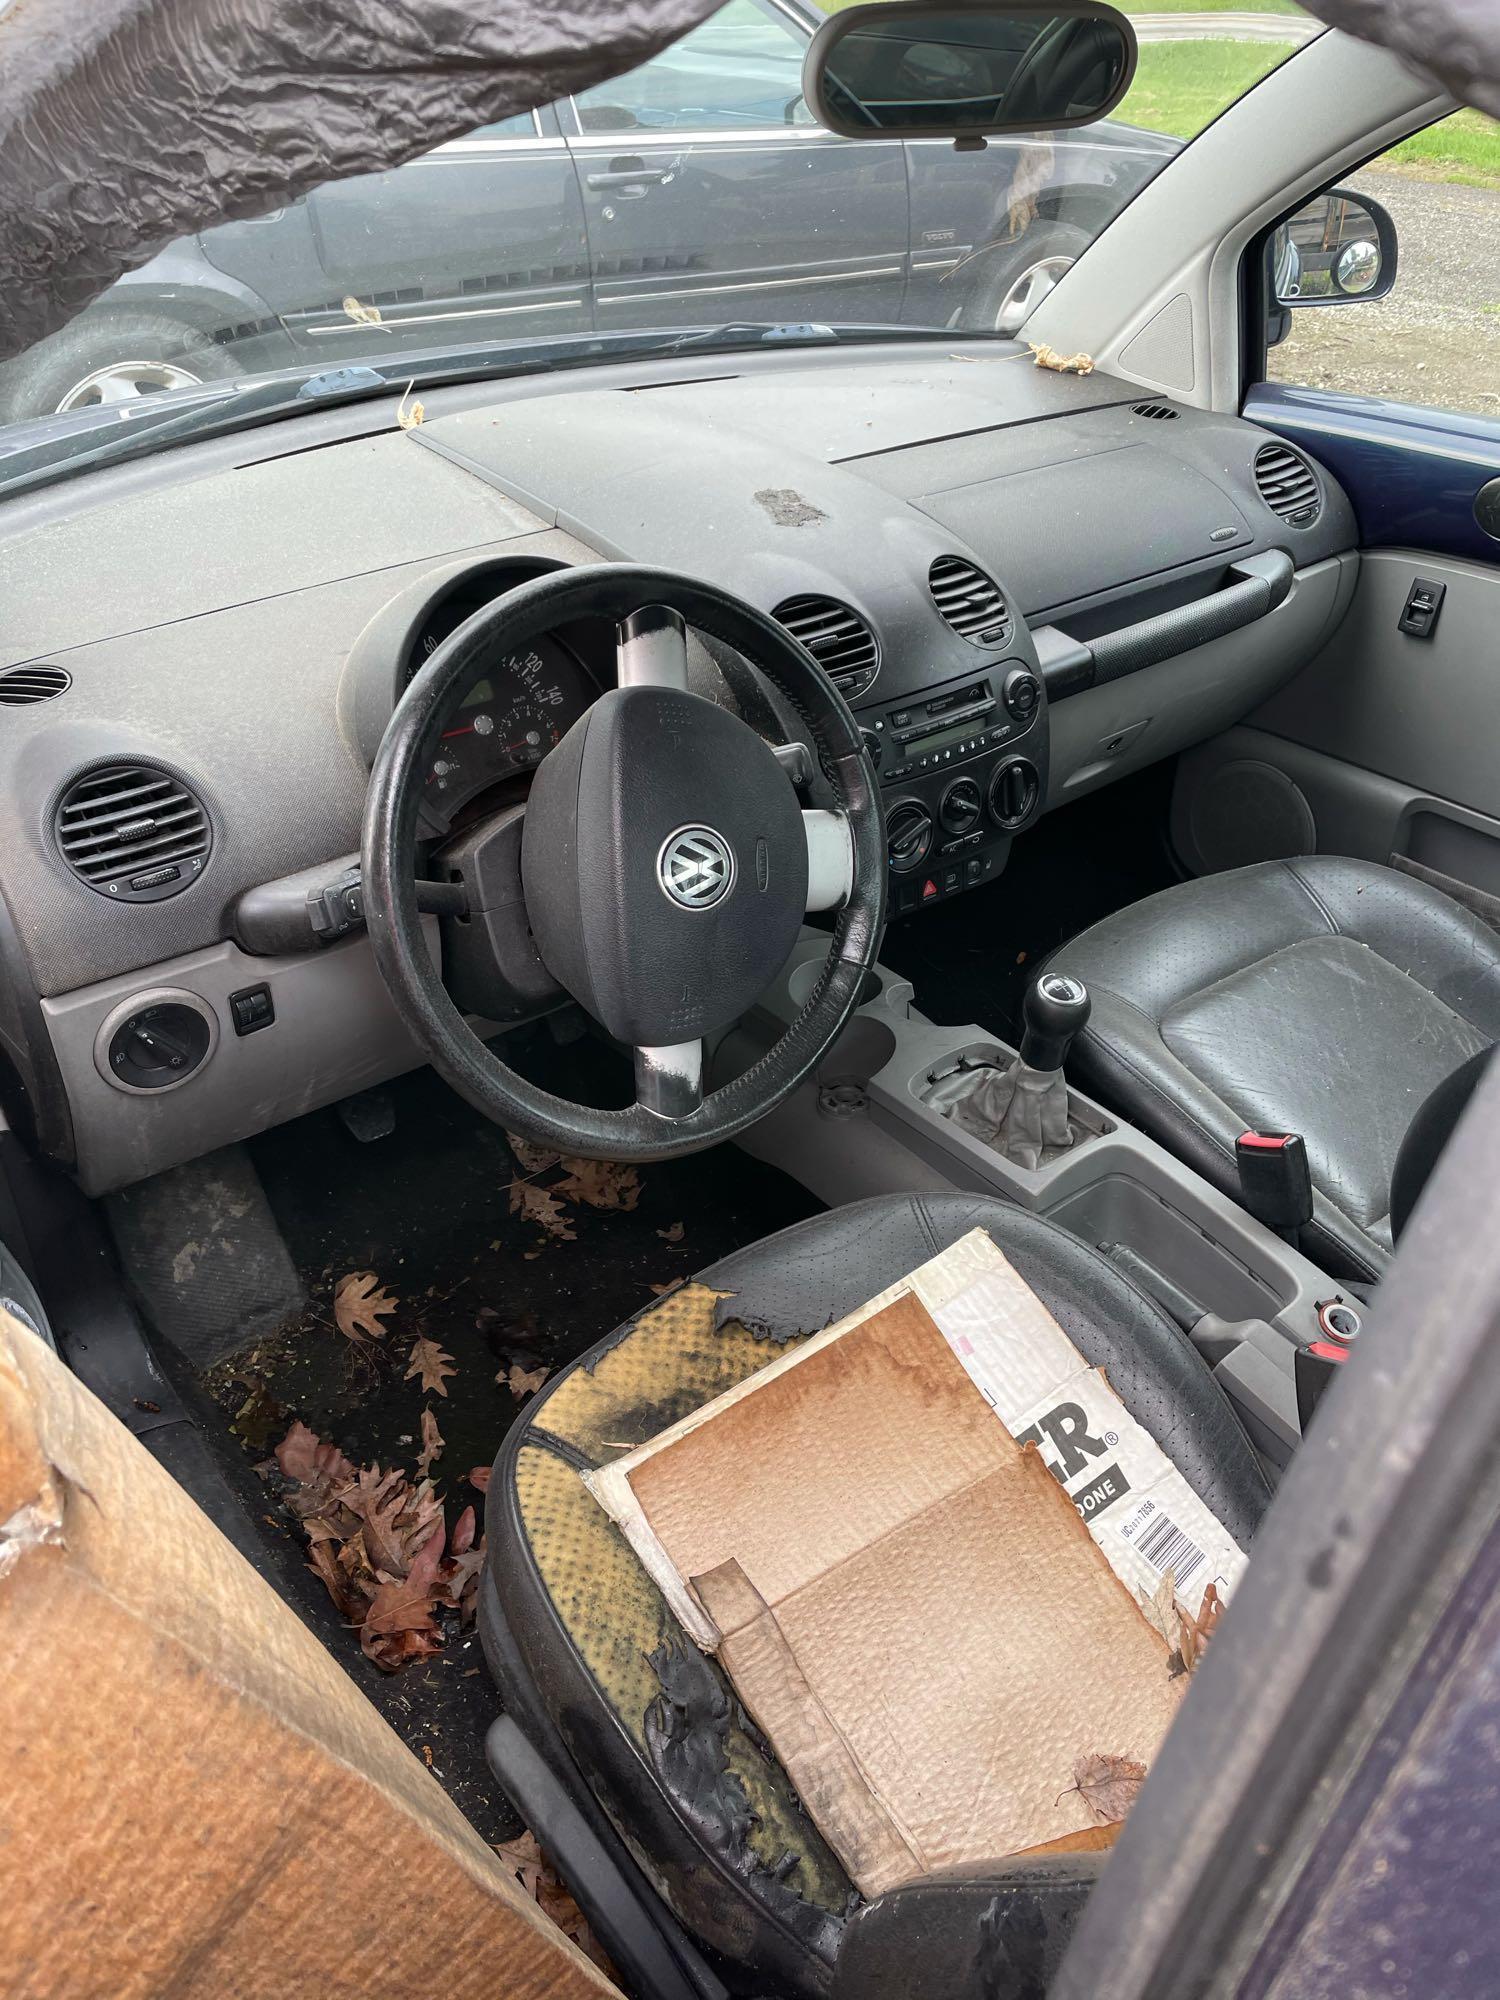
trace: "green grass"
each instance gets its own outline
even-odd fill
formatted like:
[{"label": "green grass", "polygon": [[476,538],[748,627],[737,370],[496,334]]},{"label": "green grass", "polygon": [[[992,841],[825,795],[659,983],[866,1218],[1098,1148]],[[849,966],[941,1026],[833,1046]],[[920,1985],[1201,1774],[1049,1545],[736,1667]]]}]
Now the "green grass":
[{"label": "green grass", "polygon": [[1119,120],[1185,139],[1189,139],[1291,53],[1290,43],[1194,42],[1142,43],[1136,76],[1125,100],[1112,116]]},{"label": "green grass", "polygon": [[1458,112],[1395,146],[1388,161],[1418,177],[1488,188],[1500,188],[1500,122],[1468,108]]}]

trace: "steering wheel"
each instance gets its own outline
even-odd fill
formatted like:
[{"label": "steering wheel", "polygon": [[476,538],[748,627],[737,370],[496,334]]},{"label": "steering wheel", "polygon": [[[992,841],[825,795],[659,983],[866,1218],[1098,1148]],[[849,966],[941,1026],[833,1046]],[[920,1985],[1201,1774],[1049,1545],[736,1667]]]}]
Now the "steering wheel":
[{"label": "steering wheel", "polygon": [[[703,1149],[746,1129],[788,1096],[813,1070],[855,1007],[878,946],[884,912],[885,844],[877,781],[852,713],[808,652],[768,616],[720,589],[678,574],[630,565],[597,565],[556,572],[524,584],[477,612],[437,647],[399,701],[375,759],[363,823],[362,864],[367,927],[376,963],[402,1019],[433,1066],[466,1099],[510,1132],[568,1155],[623,1161],[656,1160]],[[594,1110],[545,1091],[510,1068],[478,1037],[444,986],[420,922],[415,865],[424,784],[454,707],[498,650],[523,649],[555,626],[586,617],[615,621],[618,683],[591,706],[537,769],[520,828],[519,886],[515,881],[515,807],[490,817],[491,841],[466,831],[470,925],[523,894],[526,922],[545,971],[613,1037],[635,1049],[636,1102],[629,1110]],[[806,724],[838,809],[805,811],[773,749],[740,718],[687,688],[687,626],[723,641],[768,677]],[[704,1042],[744,1015],[788,960],[807,910],[837,909],[827,960],[803,1008],[784,1034],[749,1070],[704,1096]],[[479,921],[483,949],[507,927]]]}]

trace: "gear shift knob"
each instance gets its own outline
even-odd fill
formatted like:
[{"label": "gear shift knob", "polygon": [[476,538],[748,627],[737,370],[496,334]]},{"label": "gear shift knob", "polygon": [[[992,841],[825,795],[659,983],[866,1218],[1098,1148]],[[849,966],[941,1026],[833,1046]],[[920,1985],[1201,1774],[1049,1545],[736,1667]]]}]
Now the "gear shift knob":
[{"label": "gear shift knob", "polygon": [[1090,996],[1083,982],[1062,973],[1045,973],[1028,988],[1023,1004],[1024,1032],[1020,1049],[1020,1062],[1044,1073],[1063,1069],[1074,1039],[1087,1023],[1091,1010]]}]

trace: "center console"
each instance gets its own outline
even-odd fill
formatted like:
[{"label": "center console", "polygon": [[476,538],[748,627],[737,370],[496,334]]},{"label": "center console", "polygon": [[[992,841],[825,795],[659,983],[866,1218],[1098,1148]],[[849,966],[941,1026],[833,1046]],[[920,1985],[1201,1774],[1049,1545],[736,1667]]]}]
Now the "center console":
[{"label": "center console", "polygon": [[[878,1194],[959,1187],[993,1194],[1050,1218],[1106,1257],[1180,1326],[1210,1364],[1273,1476],[1301,1441],[1297,1353],[1333,1337],[1346,1345],[1359,1333],[1359,1305],[1296,1248],[1149,1138],[1076,1090],[1068,1091],[1066,1146],[1043,1149],[1035,1168],[1019,1165],[950,1116],[955,1074],[980,1068],[1004,1072],[1018,1062],[1018,1052],[976,1026],[937,1026],[915,1010],[910,983],[877,966],[862,1004],[808,1085],[738,1141],[749,1151],[788,1172],[832,1206]],[[760,1008],[720,1046],[711,1069],[715,1086],[751,1064],[802,1007],[823,966],[827,937],[808,932]]]},{"label": "center console", "polygon": [[895,703],[857,710],[865,741],[880,776],[887,826],[891,914],[904,914],[982,883],[1003,869],[1012,837],[1037,819],[1047,792],[1047,703],[1040,675],[1024,662],[1013,657]]}]

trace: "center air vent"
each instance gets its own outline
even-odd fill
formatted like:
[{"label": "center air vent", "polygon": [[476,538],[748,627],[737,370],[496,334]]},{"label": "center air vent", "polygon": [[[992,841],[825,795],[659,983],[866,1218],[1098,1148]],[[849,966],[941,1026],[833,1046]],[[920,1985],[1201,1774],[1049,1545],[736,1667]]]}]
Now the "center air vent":
[{"label": "center air vent", "polygon": [[1177,420],[1179,414],[1178,410],[1170,404],[1148,401],[1139,403],[1133,406],[1134,414],[1145,419],[1157,421]]},{"label": "center air vent", "polygon": [[831,598],[808,595],[791,598],[778,605],[771,615],[811,653],[845,699],[853,699],[867,691],[874,681],[880,664],[876,639],[861,617],[851,607]]},{"label": "center air vent", "polygon": [[195,879],[206,863],[211,844],[210,824],[202,804],[181,782],[159,769],[137,764],[116,764],[94,768],[74,780],[56,808],[55,829],[60,852],[74,874],[92,889],[123,902],[149,903],[177,893]]},{"label": "center air vent", "polygon": [[12,668],[0,674],[0,705],[24,705],[49,700],[64,693],[71,684],[71,677],[63,668],[53,665],[38,665]]},{"label": "center air vent", "polygon": [[1269,509],[1290,524],[1303,527],[1313,524],[1321,511],[1322,499],[1317,476],[1309,462],[1289,446],[1279,443],[1267,443],[1257,452],[1254,462],[1254,477],[1261,497]]},{"label": "center air vent", "polygon": [[951,629],[974,644],[999,647],[1008,641],[1012,622],[999,587],[973,564],[952,555],[935,558],[929,572],[929,589],[940,614]]}]

